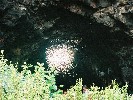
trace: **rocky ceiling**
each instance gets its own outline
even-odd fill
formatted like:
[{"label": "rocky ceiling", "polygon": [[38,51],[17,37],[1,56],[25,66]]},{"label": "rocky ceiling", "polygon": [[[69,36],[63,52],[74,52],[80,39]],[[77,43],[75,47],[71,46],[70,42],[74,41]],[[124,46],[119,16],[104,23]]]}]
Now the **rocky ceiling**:
[{"label": "rocky ceiling", "polygon": [[[131,0],[0,0],[0,49],[4,49],[6,57],[10,60],[20,62],[29,61],[29,59],[33,60],[33,55],[36,55],[36,61],[40,59],[37,55],[40,54],[38,50],[45,45],[51,39],[59,38],[72,39],[74,43],[78,43],[81,48],[79,50],[79,58],[84,66],[88,66],[88,63],[84,62],[85,61],[93,60],[93,56],[98,62],[103,61],[101,66],[105,66],[111,63],[115,63],[118,61],[120,67],[116,68],[112,67],[113,71],[122,67],[124,69],[125,66],[132,68],[133,59],[132,61],[133,49],[132,48],[133,42],[132,40],[133,36],[133,1]],[[125,80],[129,78],[132,83],[133,81],[132,74],[128,75],[125,71]],[[96,66],[96,63],[94,59],[93,65],[91,62],[91,66]],[[84,52],[84,57],[82,58],[82,52],[80,55],[80,51]],[[92,55],[91,60],[88,55]],[[88,48],[92,48],[89,52]],[[102,58],[97,58],[98,55]],[[111,66],[118,66],[115,64]],[[115,76],[119,76],[118,74]],[[91,52],[94,51],[94,53]],[[79,70],[82,71],[84,70]]]}]

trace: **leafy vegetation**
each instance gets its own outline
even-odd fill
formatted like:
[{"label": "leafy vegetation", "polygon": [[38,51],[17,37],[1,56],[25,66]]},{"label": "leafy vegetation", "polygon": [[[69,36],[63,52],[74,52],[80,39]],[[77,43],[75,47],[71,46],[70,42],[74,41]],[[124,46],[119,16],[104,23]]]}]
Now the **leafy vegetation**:
[{"label": "leafy vegetation", "polygon": [[24,63],[24,65],[22,65],[23,69],[21,72],[18,72],[17,65],[9,64],[7,64],[7,59],[4,59],[3,51],[1,51],[2,55],[1,54],[0,67],[0,100],[131,100],[131,96],[129,94],[128,96],[127,89],[128,85],[127,84],[121,88],[119,88],[119,85],[114,82],[116,81],[112,81],[112,86],[109,86],[104,89],[101,90],[99,87],[92,85],[88,91],[87,96],[84,96],[86,95],[82,93],[82,79],[78,79],[76,82],[76,85],[71,87],[72,88],[68,89],[66,94],[63,94],[63,91],[59,89],[57,89],[55,78],[56,71],[53,69],[49,70],[45,70],[45,69],[43,66],[43,64],[37,63],[37,65],[33,67],[35,67],[34,73],[31,73],[31,72],[28,68],[33,66],[29,64]]}]

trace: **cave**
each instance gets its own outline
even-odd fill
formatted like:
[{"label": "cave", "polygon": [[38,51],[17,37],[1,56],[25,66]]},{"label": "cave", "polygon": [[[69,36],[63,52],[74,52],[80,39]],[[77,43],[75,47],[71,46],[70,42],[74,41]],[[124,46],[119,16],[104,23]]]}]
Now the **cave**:
[{"label": "cave", "polygon": [[[118,20],[112,15],[106,15],[106,12],[103,12],[104,15],[98,16],[99,12],[99,8],[102,11],[106,10],[106,7],[110,7],[111,3],[115,5],[112,7],[121,6],[126,6],[120,3],[116,5],[111,2],[100,5],[102,2],[93,1],[93,6],[91,1],[89,5],[81,1],[79,3],[71,2],[72,3],[65,2],[61,3],[55,2],[46,4],[46,6],[43,6],[44,3],[37,2],[33,5],[27,7],[25,3],[18,2],[18,5],[14,5],[10,9],[10,3],[8,8],[0,8],[2,13],[1,20],[0,28],[1,38],[2,40],[4,37],[4,44],[1,39],[0,43],[1,44],[0,48],[5,50],[5,57],[14,63],[18,62],[20,65],[26,62],[31,64],[36,65],[36,62],[44,63],[45,68],[49,68],[49,63],[53,63],[51,66],[55,64],[48,57],[47,51],[51,46],[57,49],[62,48],[65,44],[66,52],[68,48],[74,51],[73,55],[69,49],[69,51],[72,54],[73,58],[70,65],[71,67],[70,69],[68,68],[67,72],[59,72],[56,78],[57,85],[64,85],[64,89],[68,89],[71,86],[75,84],[76,79],[81,78],[83,79],[83,84],[89,86],[94,83],[100,87],[104,87],[110,85],[112,80],[116,80],[121,86],[125,84],[128,80],[130,89],[131,90],[133,89],[132,84],[133,80],[132,79],[132,70],[129,76],[124,73],[124,70],[129,70],[129,69],[133,70],[132,63],[132,43],[133,45],[132,39],[132,35],[128,34],[125,34],[132,30],[128,30],[132,28],[132,22],[128,23],[128,22],[124,23],[123,20]],[[57,56],[62,56],[58,58],[61,59],[68,59],[63,56],[69,55],[70,53],[66,53],[66,55],[57,54]],[[55,61],[61,63],[68,64],[65,60],[61,62]],[[129,14],[126,18],[128,17],[129,21],[131,20]],[[83,6],[85,10],[81,11]],[[84,3],[81,6],[80,3]],[[52,51],[48,53],[53,53]],[[129,3],[126,4],[129,5]]]}]

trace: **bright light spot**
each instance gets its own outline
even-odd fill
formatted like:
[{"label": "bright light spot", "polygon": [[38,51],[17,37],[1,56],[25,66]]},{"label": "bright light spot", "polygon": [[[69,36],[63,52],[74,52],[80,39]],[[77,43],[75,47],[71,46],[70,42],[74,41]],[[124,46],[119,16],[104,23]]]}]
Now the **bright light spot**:
[{"label": "bright light spot", "polygon": [[75,52],[74,48],[71,47],[73,46],[62,44],[58,44],[60,45],[53,45],[47,48],[46,49],[46,61],[49,67],[55,67],[55,69],[59,72],[66,72],[73,68],[74,54],[75,54],[74,50]]},{"label": "bright light spot", "polygon": [[19,5],[19,9],[22,10],[27,10],[23,5]]}]

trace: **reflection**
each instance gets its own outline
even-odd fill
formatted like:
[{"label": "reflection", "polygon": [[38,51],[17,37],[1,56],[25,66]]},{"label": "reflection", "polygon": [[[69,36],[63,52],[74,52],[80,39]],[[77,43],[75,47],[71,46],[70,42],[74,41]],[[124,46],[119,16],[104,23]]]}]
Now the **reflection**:
[{"label": "reflection", "polygon": [[69,44],[64,43],[56,44],[55,43],[53,44],[47,48],[46,49],[46,53],[45,51],[46,55],[46,61],[49,67],[55,67],[55,69],[59,72],[67,72],[75,66],[73,66],[75,51],[76,49],[72,46]]}]

